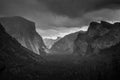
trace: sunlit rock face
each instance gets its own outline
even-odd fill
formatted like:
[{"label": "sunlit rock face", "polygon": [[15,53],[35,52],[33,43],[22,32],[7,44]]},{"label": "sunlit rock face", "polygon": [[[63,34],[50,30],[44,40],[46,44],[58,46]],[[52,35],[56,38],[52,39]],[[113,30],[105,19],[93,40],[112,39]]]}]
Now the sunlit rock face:
[{"label": "sunlit rock face", "polygon": [[[65,54],[72,54],[73,53],[74,43],[75,38],[76,39],[79,32],[75,32],[77,33],[73,33],[66,36],[61,39],[54,44],[51,49],[52,53]],[[83,32],[81,31],[81,33],[85,33]]]},{"label": "sunlit rock face", "polygon": [[82,55],[88,55],[96,53],[94,54],[96,54],[100,52],[100,51],[111,47],[114,46],[120,42],[120,23],[117,23],[111,24],[107,22],[103,21],[100,22],[102,23],[92,22],[91,21],[89,28],[87,32],[82,34],[80,32],[78,35],[74,43],[75,43],[74,49],[74,53],[76,53]]},{"label": "sunlit rock face", "polygon": [[0,21],[1,23],[9,34],[13,37],[17,39],[17,41],[23,45],[25,47],[34,52],[38,54],[42,54],[39,52],[44,52],[45,47],[46,48],[41,37],[35,30],[35,23],[25,19],[21,17],[16,16],[14,17],[6,17],[0,18]]}]

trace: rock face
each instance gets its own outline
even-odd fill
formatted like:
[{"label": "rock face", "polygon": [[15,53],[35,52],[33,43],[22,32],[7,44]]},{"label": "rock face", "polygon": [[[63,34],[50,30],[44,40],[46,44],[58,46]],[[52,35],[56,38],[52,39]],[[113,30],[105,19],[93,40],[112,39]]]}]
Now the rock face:
[{"label": "rock face", "polygon": [[[62,38],[58,41],[52,46],[51,51],[54,53],[65,54],[65,53],[69,54],[73,53],[74,41],[76,39],[79,32],[75,32],[77,33],[73,33],[66,36]],[[80,33],[85,33],[81,31],[80,31]]]},{"label": "rock face", "polygon": [[90,24],[89,28],[87,32],[82,34],[80,32],[78,35],[74,43],[75,43],[74,49],[74,53],[76,53],[82,55],[88,55],[100,53],[100,51],[111,47],[117,45],[120,41],[120,23],[117,23],[111,24],[104,21],[101,21],[101,23],[94,22],[90,23]]},{"label": "rock face", "polygon": [[31,67],[32,69],[36,63],[43,63],[44,61],[44,59],[39,55],[38,55],[27,49],[22,46],[21,45],[16,39],[12,37],[8,34],[7,34],[5,30],[0,23],[0,78],[1,80],[5,80],[7,79],[3,79],[1,78],[6,78],[10,80],[15,80],[10,78],[14,77],[12,76],[14,75],[18,75],[16,74],[21,73],[28,70],[29,68],[29,71]]},{"label": "rock face", "polygon": [[40,35],[36,32],[35,27],[35,23],[25,19],[21,17],[16,16],[14,17],[6,17],[0,18],[0,21],[2,25],[3,25],[7,32],[9,34],[16,39],[17,39],[17,41],[23,45],[25,47],[34,52],[38,54],[42,54],[39,52],[44,52],[44,50],[46,47],[44,44],[44,43]]}]

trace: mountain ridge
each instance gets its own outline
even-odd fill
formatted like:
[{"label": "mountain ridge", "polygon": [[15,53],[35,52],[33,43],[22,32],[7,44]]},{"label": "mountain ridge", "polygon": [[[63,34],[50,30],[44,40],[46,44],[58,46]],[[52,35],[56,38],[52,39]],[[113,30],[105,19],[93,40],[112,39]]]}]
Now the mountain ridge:
[{"label": "mountain ridge", "polygon": [[[21,72],[25,72],[23,71],[25,67],[26,70],[24,71],[26,71],[28,67],[26,66],[30,65],[28,66],[33,65],[33,67],[35,63],[36,65],[39,64],[47,62],[41,57],[42,56],[36,54],[29,50],[23,47],[16,39],[12,37],[7,33],[6,32],[4,28],[3,28],[1,24],[0,25],[0,71],[1,69],[0,73],[0,75],[3,71],[6,76],[8,72],[9,75],[9,73],[14,74]],[[0,76],[1,78],[1,74]]]},{"label": "mountain ridge", "polygon": [[[46,63],[46,61],[39,55],[35,54],[31,51],[23,47],[16,39],[12,37],[7,33],[6,32],[2,25],[0,25],[0,79],[3,80],[40,80],[38,79],[45,80],[64,80],[68,79],[73,80],[109,80],[113,78],[114,79],[117,77],[119,77],[120,70],[119,66],[120,68],[120,42],[118,42],[114,45],[113,46],[109,45],[110,46],[105,48],[98,51],[99,52],[94,55],[90,54],[81,54],[81,52],[76,53],[79,55],[75,55],[73,54],[68,56],[60,55],[58,55],[58,57],[52,55],[52,58],[56,58],[54,57],[58,58],[61,56],[61,61],[59,62],[55,59],[53,62],[49,61],[49,63]],[[78,35],[76,41],[78,45],[79,49],[80,43],[79,45],[78,41],[81,40],[81,35],[83,36],[83,41],[84,39],[88,40],[89,42],[90,43],[89,39],[92,37],[95,40],[104,39],[100,37],[109,33],[108,31],[106,34],[106,30],[104,34],[99,34],[102,36],[98,37],[89,35],[89,38],[88,39],[84,36],[88,34],[83,33],[82,34]],[[117,28],[117,29],[111,31],[115,32],[115,34],[114,35],[119,32],[118,26],[120,25],[117,23],[116,22]],[[113,36],[111,37],[115,38],[111,40],[114,41],[114,39],[120,39],[117,37],[120,36],[120,34],[117,34],[118,36]],[[93,53],[94,49],[93,51],[91,47],[88,49],[91,49]],[[67,60],[68,61],[70,62],[68,64]],[[92,33],[90,32],[90,34],[94,34]],[[111,32],[110,36],[112,34]],[[70,58],[71,61],[69,61]],[[97,34],[94,35],[97,35],[98,33]]]},{"label": "mountain ridge", "polygon": [[78,32],[72,33],[65,36],[58,41],[54,44],[53,45],[51,49],[51,52],[52,50],[54,54],[54,51],[57,52],[65,53],[63,52],[71,54],[73,51],[74,41],[76,38],[78,33],[84,33],[84,31],[80,31]]},{"label": "mountain ridge", "polygon": [[35,27],[35,23],[24,18],[19,16],[15,16],[11,17],[4,17],[0,18],[0,21],[1,23],[4,27],[8,33],[9,34],[13,37],[17,39],[19,43],[20,43],[25,47],[34,52],[38,54],[40,54],[40,52],[45,52],[44,49],[46,49],[46,46],[45,46],[41,36],[36,32]]},{"label": "mountain ridge", "polygon": [[75,48],[76,47],[74,51],[76,51],[74,52],[78,51],[78,53],[82,53],[82,55],[84,55],[88,52],[89,53],[90,51],[88,50],[92,50],[94,51],[90,53],[100,53],[98,52],[102,49],[108,48],[115,45],[120,42],[120,34],[119,36],[120,32],[120,23],[117,23],[111,24],[107,22],[103,21],[100,22],[102,23],[92,22],[91,22],[87,32],[84,34],[78,34],[78,35],[75,41],[75,46],[76,44]]}]

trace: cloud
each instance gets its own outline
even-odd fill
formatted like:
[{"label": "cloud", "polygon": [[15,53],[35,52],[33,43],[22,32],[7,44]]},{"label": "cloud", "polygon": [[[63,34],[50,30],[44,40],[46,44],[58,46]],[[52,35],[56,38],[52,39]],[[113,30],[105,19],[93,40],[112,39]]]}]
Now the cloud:
[{"label": "cloud", "polygon": [[[63,35],[68,33],[72,31],[70,30],[77,31],[83,26],[84,26],[88,25],[91,21],[102,20],[116,21],[120,21],[120,7],[120,1],[118,0],[0,0],[0,16],[22,16],[36,23],[36,26],[41,35],[45,37],[46,36],[52,36],[50,37],[56,36],[54,37],[58,36],[62,34]],[[76,27],[78,28],[74,30],[73,28],[77,28]]]},{"label": "cloud", "polygon": [[[99,18],[103,18],[104,19],[107,15],[107,17],[111,17],[113,14],[114,16],[113,12],[116,8],[119,9],[118,6],[120,2],[119,0],[0,0],[0,16],[22,16],[26,18],[35,22],[37,28],[46,29],[50,29],[56,27],[80,27],[86,25],[87,25],[94,19],[98,18],[99,15]],[[108,9],[111,8],[111,11],[103,9]],[[89,15],[91,16],[93,17],[89,17]]]},{"label": "cloud", "polygon": [[64,37],[64,36],[69,34],[72,33],[76,32],[81,30],[86,31],[88,27],[86,26],[82,28],[78,27],[69,28],[63,27],[56,28],[45,30],[40,29],[36,29],[39,34],[43,35],[43,38],[51,38],[56,39],[58,37]]},{"label": "cloud", "polygon": [[54,12],[60,15],[66,15],[70,17],[77,17],[83,15],[88,12],[93,11],[100,9],[106,8],[115,9],[120,7],[120,0],[38,0],[44,2],[46,4],[47,4],[48,7]]},{"label": "cloud", "polygon": [[22,16],[26,18],[35,22],[36,23],[36,27],[38,28],[45,29],[50,29],[54,27],[68,27],[79,26],[80,21],[77,19],[73,19],[67,16],[59,15],[55,13],[54,13],[50,10],[49,9],[44,3],[40,2],[37,1],[39,0],[1,0],[0,3],[0,16]]},{"label": "cloud", "polygon": [[116,21],[120,21],[120,9],[115,10],[109,9],[101,9],[101,10],[90,12],[85,14],[84,17],[85,18],[89,20],[89,22],[94,21],[102,21],[100,20],[109,21],[114,21],[112,22]]}]

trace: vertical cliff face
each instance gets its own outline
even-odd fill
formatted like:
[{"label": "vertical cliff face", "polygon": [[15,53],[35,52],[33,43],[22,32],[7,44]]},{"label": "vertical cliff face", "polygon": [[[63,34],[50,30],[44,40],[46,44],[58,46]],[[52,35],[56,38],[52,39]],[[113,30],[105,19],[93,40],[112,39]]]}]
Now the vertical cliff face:
[{"label": "vertical cliff face", "polygon": [[35,23],[25,19],[25,18],[20,17],[16,16],[14,17],[6,17],[0,18],[0,21],[1,23],[4,27],[8,33],[9,34],[16,39],[17,39],[17,41],[23,45],[25,47],[34,52],[38,54],[42,54],[39,52],[44,52],[44,50],[46,47],[44,44],[44,43],[40,35],[36,32],[35,27]]},{"label": "vertical cliff face", "polygon": [[[35,61],[41,61],[39,62],[44,61],[41,56],[34,53],[21,45],[16,39],[9,35],[1,24],[0,25],[0,62],[2,59],[6,59],[4,61],[8,60],[8,62],[10,57],[11,59],[9,60],[12,60],[13,57],[13,59],[17,59],[15,60],[13,60],[13,61],[17,61],[18,58],[19,59],[28,60],[29,61],[30,60],[34,62]],[[11,63],[13,62],[11,61]]]},{"label": "vertical cliff face", "polygon": [[79,33],[74,43],[75,43],[74,52],[81,55],[90,55],[96,53],[94,54],[100,53],[100,51],[111,47],[117,45],[120,41],[120,23],[117,23],[111,24],[107,22],[103,21],[101,21],[101,23],[94,22],[90,23],[90,25],[88,31],[86,33],[82,34]]},{"label": "vertical cliff face", "polygon": [[[45,61],[41,56],[34,53],[26,48],[25,48],[14,38],[9,35],[5,30],[1,24],[0,25],[0,79],[3,80],[16,80],[16,77],[18,80],[18,76],[22,76],[22,77],[26,75],[30,75],[31,78],[32,75],[29,71],[35,70],[36,65],[41,64],[43,64]],[[25,79],[24,77],[23,79]]]}]

